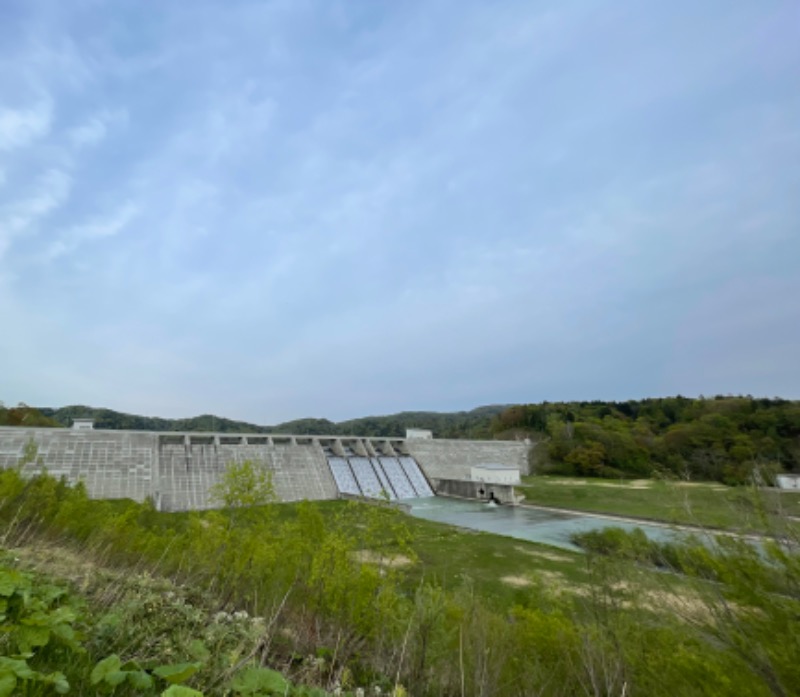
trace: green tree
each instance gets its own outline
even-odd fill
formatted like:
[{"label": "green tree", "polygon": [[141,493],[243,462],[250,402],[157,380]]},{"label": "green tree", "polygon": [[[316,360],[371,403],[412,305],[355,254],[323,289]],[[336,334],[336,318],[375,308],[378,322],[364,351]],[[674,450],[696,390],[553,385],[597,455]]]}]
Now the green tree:
[{"label": "green tree", "polygon": [[583,446],[580,446],[572,450],[565,458],[565,462],[572,465],[575,469],[576,473],[583,476],[601,476],[605,467],[606,459],[606,451],[604,447],[601,443],[592,441]]},{"label": "green tree", "polygon": [[229,463],[219,482],[212,486],[210,490],[211,500],[229,508],[249,508],[275,502],[277,498],[274,487],[272,473],[263,462],[246,460],[240,463]]}]

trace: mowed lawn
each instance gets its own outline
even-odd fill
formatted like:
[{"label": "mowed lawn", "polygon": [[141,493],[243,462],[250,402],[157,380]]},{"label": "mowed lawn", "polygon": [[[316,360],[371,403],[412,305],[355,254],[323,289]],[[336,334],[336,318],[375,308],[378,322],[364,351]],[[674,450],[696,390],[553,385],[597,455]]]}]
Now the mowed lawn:
[{"label": "mowed lawn", "polygon": [[795,518],[800,518],[800,493],[748,487],[730,487],[717,483],[676,482],[657,480],[609,480],[551,476],[526,476],[518,491],[526,496],[525,503],[569,509],[644,518],[672,523],[761,532],[788,524],[797,529]]}]

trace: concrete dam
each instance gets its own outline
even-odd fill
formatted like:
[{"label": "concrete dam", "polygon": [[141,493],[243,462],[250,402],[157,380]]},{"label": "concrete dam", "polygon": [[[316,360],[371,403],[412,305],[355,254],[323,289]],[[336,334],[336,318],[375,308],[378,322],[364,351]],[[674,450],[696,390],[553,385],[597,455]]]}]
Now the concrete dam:
[{"label": "concrete dam", "polygon": [[213,433],[189,433],[106,430],[0,427],[0,468],[16,467],[35,445],[37,459],[21,466],[24,475],[31,476],[43,470],[72,483],[83,481],[91,498],[129,498],[140,502],[150,497],[160,511],[196,510],[216,507],[209,494],[229,464],[250,461],[261,463],[271,471],[276,494],[283,501],[334,499],[355,496],[396,499],[434,495],[445,482],[470,480],[471,467],[494,463],[516,468],[527,474],[528,444],[517,441],[475,441],[422,438],[385,438]]}]

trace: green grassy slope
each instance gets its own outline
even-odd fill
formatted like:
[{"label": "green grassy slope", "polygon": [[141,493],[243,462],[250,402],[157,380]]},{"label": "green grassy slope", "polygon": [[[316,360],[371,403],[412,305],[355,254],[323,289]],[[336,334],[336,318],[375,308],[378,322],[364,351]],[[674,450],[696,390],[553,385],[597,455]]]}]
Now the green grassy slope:
[{"label": "green grassy slope", "polygon": [[800,492],[761,490],[756,493],[752,488],[727,486],[715,483],[686,483],[656,480],[607,480],[551,476],[525,476],[519,491],[526,496],[525,503],[584,511],[645,518],[670,523],[715,527],[741,531],[760,531],[768,528],[770,514],[778,513],[800,517]]}]

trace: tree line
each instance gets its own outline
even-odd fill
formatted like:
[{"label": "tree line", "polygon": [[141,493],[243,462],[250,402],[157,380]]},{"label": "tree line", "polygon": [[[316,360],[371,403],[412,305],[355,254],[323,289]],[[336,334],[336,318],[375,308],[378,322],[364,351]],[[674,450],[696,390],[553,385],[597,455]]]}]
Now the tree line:
[{"label": "tree line", "polygon": [[63,424],[53,418],[46,416],[38,410],[21,403],[15,407],[7,407],[0,401],[0,426],[23,427],[61,427]]},{"label": "tree line", "polygon": [[530,404],[510,407],[494,418],[491,430],[496,437],[525,434],[543,442],[533,452],[534,464],[539,472],[602,477],[643,477],[662,476],[692,480],[714,480],[729,484],[739,484],[751,481],[755,473],[766,478],[779,471],[800,472],[800,402],[781,399],[762,399],[749,396],[701,398],[695,399],[678,396],[622,402],[598,401]]},{"label": "tree line", "polygon": [[[437,438],[489,439],[493,437],[491,427],[493,418],[507,408],[507,405],[486,406],[467,411],[444,413],[416,411],[383,416],[371,416],[343,421],[338,423],[322,418],[307,418],[289,421],[272,426],[263,426],[207,414],[189,418],[169,419],[136,415],[83,405],[75,405],[59,408],[41,407],[37,410],[24,406],[28,412],[37,414],[37,422],[11,423],[6,425],[70,426],[75,418],[93,418],[96,428],[120,430],[176,431],[244,433],[288,433],[300,435],[362,436],[397,438],[404,437],[407,428],[420,428],[432,430]],[[4,423],[0,410],[0,426]]]}]

